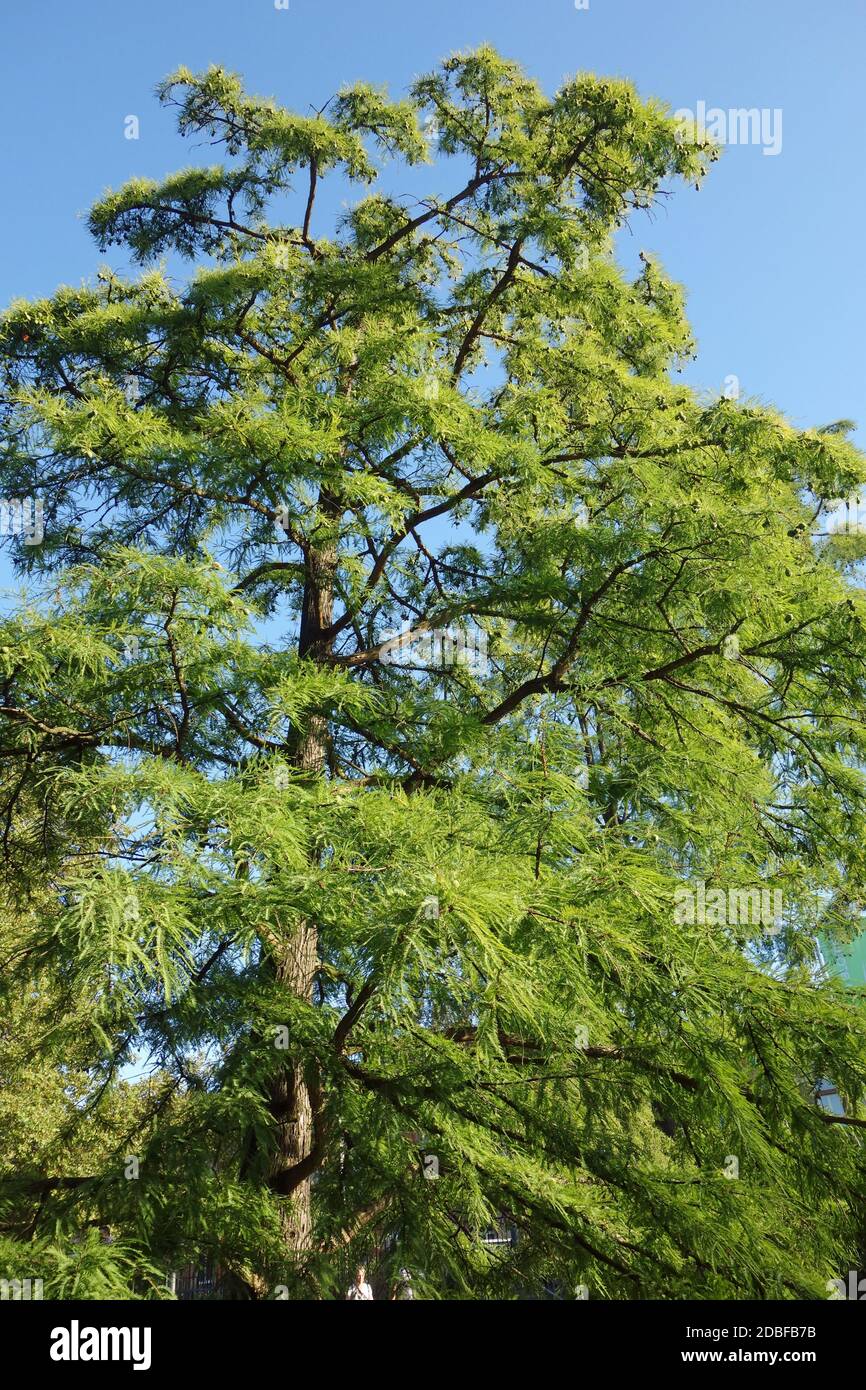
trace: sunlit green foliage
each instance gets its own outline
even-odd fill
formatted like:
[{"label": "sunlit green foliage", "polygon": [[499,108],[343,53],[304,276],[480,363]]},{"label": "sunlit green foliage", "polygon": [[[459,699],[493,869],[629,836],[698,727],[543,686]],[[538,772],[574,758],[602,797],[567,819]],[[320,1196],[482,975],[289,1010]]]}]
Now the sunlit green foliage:
[{"label": "sunlit green foliage", "polygon": [[[307,117],[249,96],[232,74],[178,72],[159,91],[178,110],[181,133],[224,145],[225,163],[107,192],[89,217],[98,244],[125,250],[145,269],[11,308],[0,321],[3,496],[45,498],[45,540],[15,548],[29,591],[0,628],[5,995],[42,1001],[3,1038],[1,1064],[14,1077],[5,1108],[3,1229],[66,1292],[76,1239],[96,1221],[113,1234],[77,1296],[95,1297],[113,1280],[144,1297],[154,1275],[203,1253],[217,1258],[236,1295],[339,1294],[361,1256],[384,1278],[406,1265],[423,1296],[480,1298],[588,1286],[590,1297],[815,1298],[854,1260],[862,1191],[866,1022],[858,995],[821,980],[813,940],[857,931],[866,875],[864,600],[853,580],[857,543],[826,535],[828,513],[866,479],[845,427],[798,431],[763,405],[700,398],[676,379],[692,348],[681,291],[650,256],[631,281],[613,257],[613,233],[680,177],[697,182],[716,151],[686,139],[667,111],[622,82],[581,75],[550,99],[516,67],[486,48],[448,60],[399,103],[362,84]],[[693,883],[783,892],[782,928],[676,920],[675,889]],[[392,660],[386,643],[402,629],[461,632],[479,661]],[[390,160],[436,166],[417,203],[391,192]],[[316,199],[329,177],[357,196],[328,230]],[[830,1076],[847,1100],[843,1123],[815,1105],[814,1086]],[[315,977],[293,989],[284,963],[312,939]],[[515,1247],[485,1247],[480,1236],[502,1218],[520,1230]],[[154,1072],[149,1088],[124,1081],[134,1054]],[[313,1229],[290,1240],[285,1231],[307,1200]],[[74,1073],[75,1105],[60,1099],[62,1068]]]}]

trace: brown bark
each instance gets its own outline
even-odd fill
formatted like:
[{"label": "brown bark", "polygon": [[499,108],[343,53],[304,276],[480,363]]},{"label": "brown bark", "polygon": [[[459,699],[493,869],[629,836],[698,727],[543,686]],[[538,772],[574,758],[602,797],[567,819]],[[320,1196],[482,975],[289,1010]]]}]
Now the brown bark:
[{"label": "brown bark", "polygon": [[[284,1068],[271,1083],[267,1104],[273,1120],[276,1142],[268,1179],[271,1190],[283,1198],[283,1228],[288,1251],[298,1256],[311,1246],[312,1226],[311,1174],[318,1161],[315,1120],[320,1101],[317,1079],[309,1073],[301,1061],[289,1057]],[[329,642],[324,636],[331,623],[333,611],[333,578],[337,551],[330,545],[307,549],[306,560],[307,572],[303,600],[298,650],[300,656],[315,660],[327,653]],[[273,948],[271,954],[276,978],[292,995],[311,1002],[315,974],[318,966],[318,933],[314,921],[302,922],[286,945]],[[299,770],[316,778],[324,772],[327,754],[327,720],[313,715],[297,740],[293,760]],[[336,504],[327,496],[320,497],[320,508],[324,517],[334,517]]]},{"label": "brown bark", "polygon": [[[312,1227],[310,1177],[295,1182],[295,1171],[310,1155],[313,1144],[313,1106],[309,1079],[302,1064],[290,1058],[269,1087],[268,1106],[275,1128],[275,1147],[269,1175],[269,1184],[272,1190],[283,1198],[282,1224],[286,1245],[291,1252],[300,1253],[310,1246]],[[317,933],[314,926],[304,922],[274,964],[278,981],[296,996],[309,999],[318,962]]]}]

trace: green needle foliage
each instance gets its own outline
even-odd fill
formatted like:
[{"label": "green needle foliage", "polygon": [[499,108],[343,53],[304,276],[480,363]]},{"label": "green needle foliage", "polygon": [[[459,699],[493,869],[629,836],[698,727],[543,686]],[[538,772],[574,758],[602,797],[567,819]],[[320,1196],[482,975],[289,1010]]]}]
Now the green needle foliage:
[{"label": "green needle foliage", "polygon": [[[2,1152],[2,1258],[65,1289],[82,1260],[98,1272],[73,1286],[154,1294],[154,1271],[209,1255],[233,1297],[339,1297],[362,1258],[383,1287],[405,1266],[420,1297],[480,1298],[588,1290],[590,1298],[811,1298],[857,1261],[864,1179],[866,1021],[858,995],[821,977],[814,938],[852,935],[866,888],[866,607],[856,583],[860,538],[829,535],[828,513],[866,481],[847,423],[803,432],[754,403],[701,398],[675,380],[692,347],[680,289],[650,257],[632,282],[613,259],[615,229],[681,178],[696,183],[717,152],[623,82],[579,75],[550,99],[517,67],[487,48],[451,58],[399,102],[359,84],[307,117],[248,95],[231,73],[179,71],[159,88],[184,134],[222,148],[225,162],[106,193],[89,215],[93,235],[144,269],[10,308],[0,322],[3,496],[44,499],[44,540],[12,542],[28,591],[2,625],[3,993],[35,1004],[2,1039],[11,1114]],[[720,894],[764,890],[783,905],[774,923],[718,907]],[[823,1112],[814,1091],[829,1078],[846,1098],[844,1117]],[[519,1233],[513,1246],[483,1241],[500,1222]],[[682,912],[682,889],[706,894],[706,911]],[[109,1258],[82,1232],[110,1231]],[[38,1101],[42,1122],[26,1131],[22,1112]],[[152,1076],[130,1085],[133,1054]]]}]

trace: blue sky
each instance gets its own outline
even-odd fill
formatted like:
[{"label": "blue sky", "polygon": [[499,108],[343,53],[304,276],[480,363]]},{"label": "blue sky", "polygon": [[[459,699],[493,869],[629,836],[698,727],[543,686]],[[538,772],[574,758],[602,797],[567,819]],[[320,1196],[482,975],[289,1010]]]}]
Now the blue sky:
[{"label": "blue sky", "polygon": [[[286,11],[270,0],[43,1],[4,8],[0,26],[5,72],[0,95],[0,176],[5,197],[0,229],[0,302],[41,295],[92,275],[101,259],[80,216],[101,191],[138,174],[158,177],[189,162],[212,162],[214,152],[182,142],[152,95],[155,82],[181,63],[197,69],[215,61],[243,73],[249,88],[302,110],[321,105],[344,82],[363,78],[399,90],[446,54],[487,40],[523,64],[549,91],[579,69],[630,77],[643,95],[657,95],[676,109],[754,107],[782,111],[782,148],[767,156],[759,145],[729,145],[699,193],[680,185],[651,221],[642,215],[621,247],[628,260],[642,247],[659,255],[670,273],[685,284],[701,355],[688,377],[717,391],[733,373],[745,394],[779,406],[799,425],[821,424],[845,415],[859,421],[859,441],[866,446],[862,338],[866,292],[862,261],[864,189],[863,61],[866,54],[866,3],[844,0],[821,6],[809,0],[733,0],[714,6],[686,0],[589,0],[589,9],[576,9],[575,0],[434,0],[290,0]],[[126,116],[139,117],[140,139],[124,138]]]}]

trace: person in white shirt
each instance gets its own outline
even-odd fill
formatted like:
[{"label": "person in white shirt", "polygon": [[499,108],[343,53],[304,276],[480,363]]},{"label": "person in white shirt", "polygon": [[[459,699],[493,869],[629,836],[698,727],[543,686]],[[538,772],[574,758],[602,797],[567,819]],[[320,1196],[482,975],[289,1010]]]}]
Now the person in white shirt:
[{"label": "person in white shirt", "polygon": [[355,1281],[348,1290],[346,1296],[346,1300],[373,1300],[373,1294],[371,1286],[366,1280],[366,1269],[364,1265],[359,1265],[356,1275]]}]

